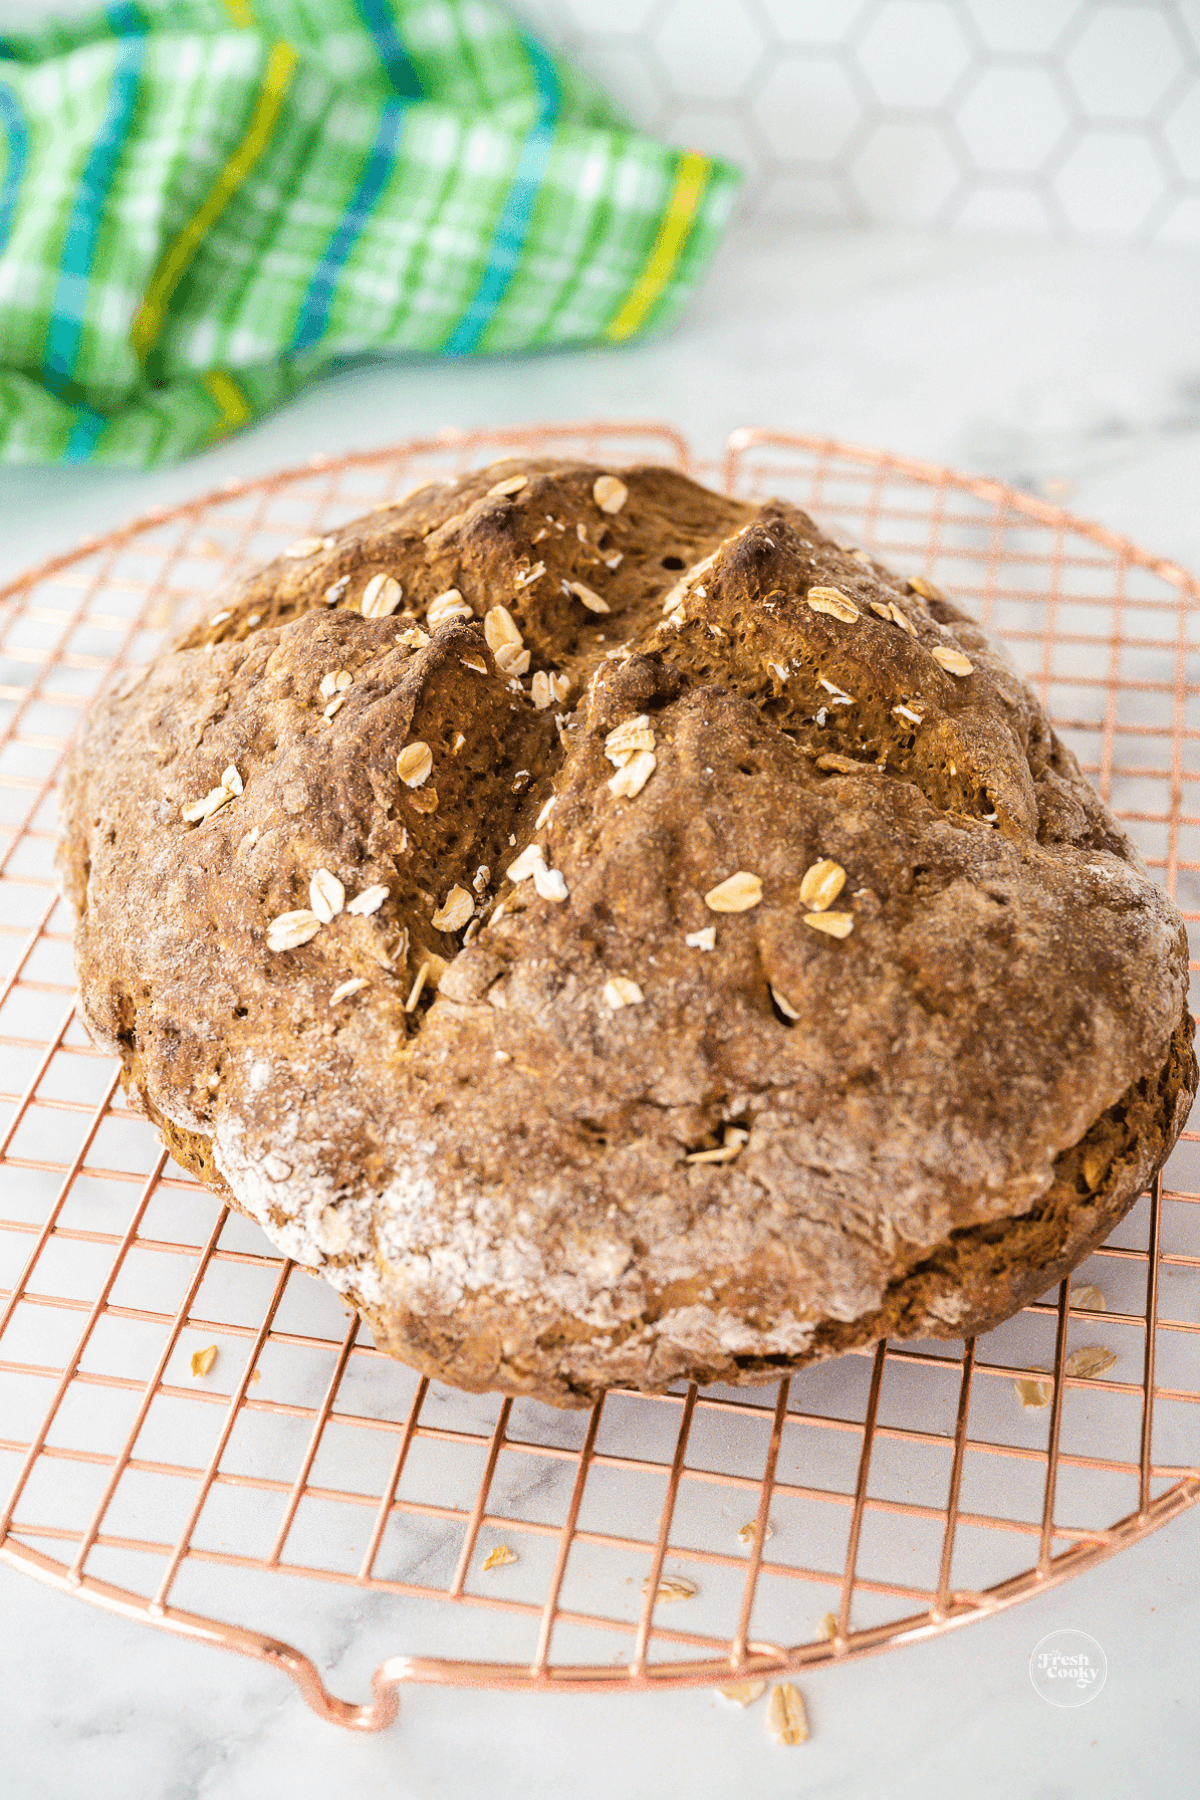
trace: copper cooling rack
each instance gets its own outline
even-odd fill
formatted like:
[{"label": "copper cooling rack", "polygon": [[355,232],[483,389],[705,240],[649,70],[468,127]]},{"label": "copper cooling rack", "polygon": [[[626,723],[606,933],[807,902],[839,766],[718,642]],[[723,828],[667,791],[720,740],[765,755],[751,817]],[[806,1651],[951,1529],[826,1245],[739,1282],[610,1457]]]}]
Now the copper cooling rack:
[{"label": "copper cooling rack", "polygon": [[[696,464],[680,434],[659,425],[597,425],[437,438],[241,483],[86,544],[10,585],[0,607],[0,1548],[9,1564],[101,1606],[276,1663],[327,1718],[364,1730],[388,1723],[404,1681],[564,1688],[712,1683],[853,1656],[958,1626],[1041,1591],[1139,1538],[1200,1498],[1200,1156],[1189,1132],[1155,1187],[1068,1283],[980,1341],[892,1344],[815,1367],[769,1389],[611,1393],[589,1414],[455,1392],[383,1358],[331,1290],[281,1258],[257,1228],[196,1187],[122,1103],[113,1063],[92,1049],[74,1017],[69,923],[53,889],[54,782],[80,714],[103,683],[150,655],[170,625],[232,573],[440,473],[508,454],[543,452],[673,462],[744,494],[781,493],[809,507],[834,534],[940,583],[999,631],[1065,737],[1190,921],[1200,920],[1200,609],[1186,573],[1093,526],[1001,485],[824,440],[752,430],[735,433],[721,466]],[[325,1680],[362,1689],[372,1668],[374,1699],[360,1706],[332,1697]],[[1046,1405],[1023,1407],[1014,1382],[1042,1371]],[[1116,1361],[1088,1377],[1072,1353],[1099,1344]],[[193,1354],[216,1348],[208,1373],[192,1374]]]}]

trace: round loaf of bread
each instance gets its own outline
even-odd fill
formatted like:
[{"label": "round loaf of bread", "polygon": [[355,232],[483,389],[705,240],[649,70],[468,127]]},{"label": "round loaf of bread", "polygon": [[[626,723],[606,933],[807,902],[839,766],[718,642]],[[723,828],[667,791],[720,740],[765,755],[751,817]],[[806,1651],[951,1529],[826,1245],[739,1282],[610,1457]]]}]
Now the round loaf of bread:
[{"label": "round loaf of bread", "polygon": [[754,1382],[882,1337],[970,1336],[1047,1290],[1111,1231],[1171,1150],[1196,1087],[1184,925],[1000,651],[943,595],[836,545],[794,506],[729,500],[667,470],[506,461],[461,480],[431,485],[326,537],[303,539],[220,601],[211,617],[91,709],[66,779],[61,870],[78,917],[77,960],[84,1018],[179,1161],[362,1311],[380,1347],[446,1382],[578,1405],[615,1383]]}]

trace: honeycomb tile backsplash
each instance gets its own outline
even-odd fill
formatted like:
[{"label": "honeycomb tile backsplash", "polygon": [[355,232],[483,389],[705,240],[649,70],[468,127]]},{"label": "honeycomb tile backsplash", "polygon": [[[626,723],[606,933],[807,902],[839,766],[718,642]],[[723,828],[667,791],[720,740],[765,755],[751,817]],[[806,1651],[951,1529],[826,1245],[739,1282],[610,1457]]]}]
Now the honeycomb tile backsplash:
[{"label": "honeycomb tile backsplash", "polygon": [[743,207],[747,212],[863,223],[874,221],[1164,242],[1200,240],[1200,0],[516,0],[516,9],[590,71],[641,125],[689,147],[729,156],[748,172]]}]

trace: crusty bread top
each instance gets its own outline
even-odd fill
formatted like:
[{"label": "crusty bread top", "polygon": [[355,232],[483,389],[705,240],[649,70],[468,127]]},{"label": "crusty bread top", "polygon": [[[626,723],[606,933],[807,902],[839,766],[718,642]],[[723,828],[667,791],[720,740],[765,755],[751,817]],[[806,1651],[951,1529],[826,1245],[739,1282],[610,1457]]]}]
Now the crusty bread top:
[{"label": "crusty bread top", "polygon": [[[1183,924],[1008,664],[953,604],[833,544],[794,506],[725,500],[668,471],[545,463],[505,462],[301,545],[247,581],[148,670],[93,709],[71,766],[64,806],[63,883],[77,910],[82,1005],[94,1035],[124,1057],[132,1089],[155,1117],[206,1140],[227,1187],[293,1258],[324,1270],[398,1347],[468,1385],[509,1385],[559,1398],[605,1379],[656,1382],[740,1356],[801,1356],[820,1322],[867,1315],[887,1285],[953,1232],[1024,1213],[1050,1185],[1055,1159],[1135,1082],[1161,1069],[1187,990]],[[270,921],[310,907],[310,878],[323,869],[353,898],[383,887],[376,911],[343,910],[294,948],[271,948]],[[823,860],[846,872],[833,908],[848,936],[810,925],[803,878]],[[740,873],[762,897],[743,911],[717,911],[704,897]],[[429,603],[453,588],[470,614],[425,631]],[[199,823],[184,817],[233,770],[224,799]]]}]

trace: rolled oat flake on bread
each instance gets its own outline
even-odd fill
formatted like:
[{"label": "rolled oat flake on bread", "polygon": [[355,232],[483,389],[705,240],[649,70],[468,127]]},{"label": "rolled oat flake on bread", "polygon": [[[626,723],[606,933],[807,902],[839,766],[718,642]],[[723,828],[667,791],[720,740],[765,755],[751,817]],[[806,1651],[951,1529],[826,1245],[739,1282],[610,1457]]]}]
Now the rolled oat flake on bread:
[{"label": "rolled oat flake on bread", "polygon": [[[792,504],[727,499],[667,469],[506,460],[334,530],[316,561],[284,556],[243,580],[129,686],[92,707],[65,779],[60,858],[86,1022],[177,1159],[362,1311],[379,1345],[432,1377],[580,1406],[614,1383],[659,1390],[680,1379],[751,1384],[884,1337],[965,1337],[1006,1319],[1084,1258],[1134,1202],[1176,1141],[1196,1087],[1183,923],[999,649],[954,602],[843,550]],[[653,775],[613,788],[613,744],[652,742]],[[197,820],[184,816],[235,768],[238,795]],[[332,720],[312,701],[330,670],[349,676]],[[359,605],[382,569],[404,605]],[[507,873],[528,846],[537,880]],[[684,569],[685,602],[662,607]]]}]

